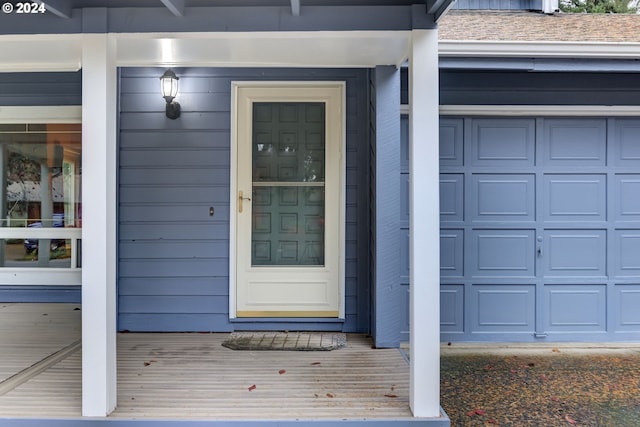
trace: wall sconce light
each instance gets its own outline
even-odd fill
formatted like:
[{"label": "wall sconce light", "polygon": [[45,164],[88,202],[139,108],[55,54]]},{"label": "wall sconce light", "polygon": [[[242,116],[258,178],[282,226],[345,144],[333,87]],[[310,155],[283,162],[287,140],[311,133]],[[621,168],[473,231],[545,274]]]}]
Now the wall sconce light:
[{"label": "wall sconce light", "polygon": [[163,98],[166,100],[166,116],[171,119],[177,119],[180,115],[180,104],[174,101],[178,91],[178,81],[179,79],[172,70],[167,70],[160,79],[161,81],[161,90]]}]

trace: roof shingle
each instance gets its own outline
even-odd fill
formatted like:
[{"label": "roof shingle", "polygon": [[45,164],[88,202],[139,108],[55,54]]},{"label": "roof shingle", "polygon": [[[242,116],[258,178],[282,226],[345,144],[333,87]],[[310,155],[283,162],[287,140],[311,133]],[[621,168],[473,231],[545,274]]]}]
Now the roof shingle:
[{"label": "roof shingle", "polygon": [[569,42],[640,43],[640,15],[634,14],[581,14],[559,13],[548,15],[534,12],[494,11],[449,11],[439,22],[439,40],[474,41],[546,41]]}]

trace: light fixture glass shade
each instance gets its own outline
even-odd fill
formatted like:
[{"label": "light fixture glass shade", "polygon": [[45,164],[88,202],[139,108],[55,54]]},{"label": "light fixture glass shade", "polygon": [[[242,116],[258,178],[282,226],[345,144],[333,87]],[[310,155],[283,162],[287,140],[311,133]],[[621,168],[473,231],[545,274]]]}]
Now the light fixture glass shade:
[{"label": "light fixture glass shade", "polygon": [[176,75],[172,70],[167,70],[160,79],[161,81],[161,92],[163,96],[167,102],[171,102],[176,96],[178,91],[178,81],[179,79]]}]

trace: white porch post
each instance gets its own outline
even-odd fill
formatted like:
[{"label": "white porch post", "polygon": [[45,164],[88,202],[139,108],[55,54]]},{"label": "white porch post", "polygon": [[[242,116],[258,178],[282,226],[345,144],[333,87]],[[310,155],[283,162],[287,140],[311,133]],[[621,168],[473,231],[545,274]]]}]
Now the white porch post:
[{"label": "white porch post", "polygon": [[439,95],[438,72],[438,30],[413,30],[412,48],[409,63],[410,129],[409,144],[410,182],[410,333],[410,406],[415,417],[436,417],[440,415],[439,394],[440,371],[439,334],[440,309],[439,284],[440,279],[439,246]]},{"label": "white porch post", "polygon": [[82,163],[82,242],[82,416],[107,416],[116,406],[116,244],[116,88],[115,41],[105,34],[83,35],[82,62],[82,137],[83,142]]}]

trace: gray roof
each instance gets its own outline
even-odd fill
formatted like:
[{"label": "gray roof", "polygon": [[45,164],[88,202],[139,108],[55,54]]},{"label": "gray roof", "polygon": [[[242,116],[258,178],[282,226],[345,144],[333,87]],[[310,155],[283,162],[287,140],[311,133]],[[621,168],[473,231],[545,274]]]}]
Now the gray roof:
[{"label": "gray roof", "polygon": [[640,43],[640,15],[634,14],[581,14],[559,13],[550,15],[532,12],[482,11],[455,11],[451,10],[439,22],[439,40],[482,41],[524,41],[567,42],[593,42]]}]

